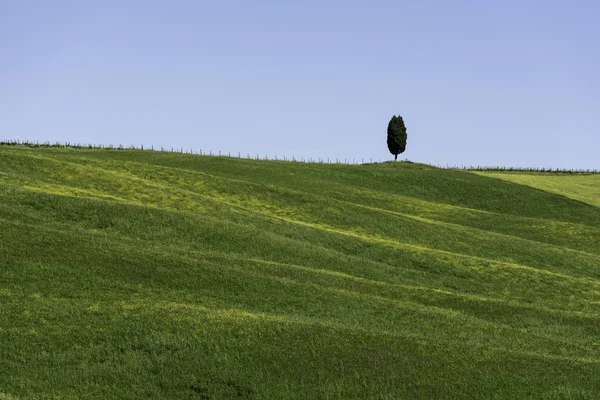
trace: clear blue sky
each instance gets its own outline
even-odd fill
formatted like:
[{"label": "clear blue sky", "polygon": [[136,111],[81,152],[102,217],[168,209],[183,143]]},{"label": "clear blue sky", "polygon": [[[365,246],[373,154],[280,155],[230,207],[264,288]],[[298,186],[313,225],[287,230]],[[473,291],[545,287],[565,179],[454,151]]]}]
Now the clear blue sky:
[{"label": "clear blue sky", "polygon": [[407,151],[398,158],[441,165],[487,165],[600,168],[600,4],[597,0],[413,1],[323,1],[81,0],[0,0],[0,138],[51,141],[198,148],[235,153],[319,158],[392,159],[386,147],[386,126],[392,114],[402,114],[408,129]]}]

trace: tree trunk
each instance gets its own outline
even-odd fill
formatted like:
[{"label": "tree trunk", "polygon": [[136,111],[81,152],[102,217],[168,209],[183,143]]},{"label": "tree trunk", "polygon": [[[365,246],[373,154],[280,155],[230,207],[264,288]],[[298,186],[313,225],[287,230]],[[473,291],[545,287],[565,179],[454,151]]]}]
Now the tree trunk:
[{"label": "tree trunk", "polygon": [[398,154],[395,154],[395,158],[394,161],[397,161],[397,158]]}]

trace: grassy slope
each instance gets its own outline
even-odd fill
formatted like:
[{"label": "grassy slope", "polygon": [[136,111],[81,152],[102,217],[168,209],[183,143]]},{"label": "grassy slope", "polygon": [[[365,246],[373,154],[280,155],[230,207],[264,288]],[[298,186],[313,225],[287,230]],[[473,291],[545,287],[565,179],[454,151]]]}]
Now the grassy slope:
[{"label": "grassy slope", "polygon": [[480,175],[496,178],[528,186],[560,195],[600,207],[600,174],[586,175],[571,175],[528,173],[507,173],[479,172]]},{"label": "grassy slope", "polygon": [[600,208],[528,187],[466,172],[440,170],[416,164],[345,166],[256,161],[150,152],[0,147],[0,399],[49,398],[180,398],[185,399],[260,398],[494,398],[593,399],[600,390]]}]

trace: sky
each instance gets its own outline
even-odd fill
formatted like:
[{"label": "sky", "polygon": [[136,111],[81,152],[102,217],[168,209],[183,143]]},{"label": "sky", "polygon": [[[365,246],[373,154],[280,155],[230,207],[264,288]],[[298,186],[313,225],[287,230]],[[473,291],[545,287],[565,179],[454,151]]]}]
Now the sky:
[{"label": "sky", "polygon": [[345,0],[263,1],[205,0],[0,0],[0,139],[165,147],[274,157],[387,161],[393,159],[386,146],[386,127],[392,115],[402,115],[408,130],[407,150],[398,158],[444,166],[498,166],[600,169],[600,3],[596,0],[413,1]]}]

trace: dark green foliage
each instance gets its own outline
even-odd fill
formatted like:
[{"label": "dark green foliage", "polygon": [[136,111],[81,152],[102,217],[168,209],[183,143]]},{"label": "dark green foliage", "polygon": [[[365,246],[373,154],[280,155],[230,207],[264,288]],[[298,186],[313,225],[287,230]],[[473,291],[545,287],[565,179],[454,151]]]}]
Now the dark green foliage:
[{"label": "dark green foliage", "polygon": [[407,135],[407,131],[402,117],[394,115],[391,119],[388,125],[387,132],[387,143],[390,153],[394,155],[396,160],[398,155],[404,152],[406,148]]}]

